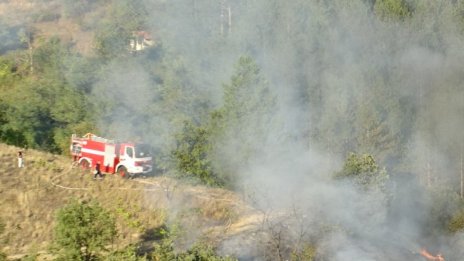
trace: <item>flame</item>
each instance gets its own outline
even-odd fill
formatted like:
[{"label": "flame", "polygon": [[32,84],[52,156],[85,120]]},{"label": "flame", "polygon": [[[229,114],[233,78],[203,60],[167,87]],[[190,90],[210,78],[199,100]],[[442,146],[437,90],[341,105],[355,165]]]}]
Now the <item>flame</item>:
[{"label": "flame", "polygon": [[435,261],[445,261],[445,260],[441,254],[438,254],[435,256],[430,253],[424,248],[419,252],[419,253],[428,260]]}]

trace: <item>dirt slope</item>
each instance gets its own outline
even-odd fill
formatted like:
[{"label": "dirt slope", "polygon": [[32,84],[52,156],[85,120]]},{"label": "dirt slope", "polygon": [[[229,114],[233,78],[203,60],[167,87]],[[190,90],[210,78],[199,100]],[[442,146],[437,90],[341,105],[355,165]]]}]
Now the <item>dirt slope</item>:
[{"label": "dirt slope", "polygon": [[135,243],[152,238],[151,233],[163,224],[175,222],[181,226],[184,234],[183,243],[187,246],[200,238],[215,244],[234,236],[254,230],[261,219],[258,213],[243,202],[238,195],[226,190],[183,184],[176,180],[165,177],[151,177],[142,179],[126,180],[114,175],[106,175],[103,180],[93,180],[91,174],[71,167],[69,158],[31,150],[25,151],[25,168],[19,169],[16,165],[16,155],[18,148],[0,144],[0,206],[2,210],[0,217],[6,225],[5,233],[0,236],[0,246],[10,257],[46,251],[53,236],[54,218],[56,211],[73,198],[83,200],[96,199],[117,217],[120,236],[113,247],[119,247],[129,243]]}]

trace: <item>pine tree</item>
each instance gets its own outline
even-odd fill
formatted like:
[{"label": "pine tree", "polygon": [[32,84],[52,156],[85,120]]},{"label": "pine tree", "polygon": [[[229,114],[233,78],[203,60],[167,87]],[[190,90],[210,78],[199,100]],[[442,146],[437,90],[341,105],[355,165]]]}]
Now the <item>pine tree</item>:
[{"label": "pine tree", "polygon": [[268,84],[261,75],[259,67],[251,57],[247,56],[242,56],[236,65],[235,72],[231,78],[231,82],[224,85],[224,105],[213,114],[212,122],[213,148],[213,161],[217,164],[216,171],[220,172],[223,177],[230,180],[240,170],[247,168],[252,160],[260,156],[265,150],[268,135],[272,125],[272,117],[276,110],[276,101],[268,86]]}]

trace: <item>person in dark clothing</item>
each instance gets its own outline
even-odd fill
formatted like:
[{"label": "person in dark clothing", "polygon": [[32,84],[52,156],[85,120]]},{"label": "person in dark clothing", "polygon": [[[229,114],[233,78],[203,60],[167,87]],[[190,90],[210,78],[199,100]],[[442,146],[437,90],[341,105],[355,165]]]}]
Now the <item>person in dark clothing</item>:
[{"label": "person in dark clothing", "polygon": [[99,178],[103,178],[103,176],[101,172],[100,165],[101,167],[100,162],[97,162],[95,168],[95,170],[94,179],[98,178],[96,177],[99,176]]}]

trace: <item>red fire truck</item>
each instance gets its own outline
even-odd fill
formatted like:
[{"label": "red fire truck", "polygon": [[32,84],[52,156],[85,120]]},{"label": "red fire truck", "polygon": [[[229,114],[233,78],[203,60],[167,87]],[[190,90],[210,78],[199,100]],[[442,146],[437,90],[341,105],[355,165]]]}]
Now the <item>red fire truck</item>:
[{"label": "red fire truck", "polygon": [[99,137],[91,133],[88,133],[82,137],[79,137],[75,134],[72,135],[70,148],[73,159],[80,166],[85,169],[92,169],[99,161],[102,172],[112,174],[117,173],[124,177],[132,177],[136,175],[145,174],[152,171],[152,158],[150,154],[150,150],[148,145],[128,142],[122,143],[117,142],[105,138]]}]

